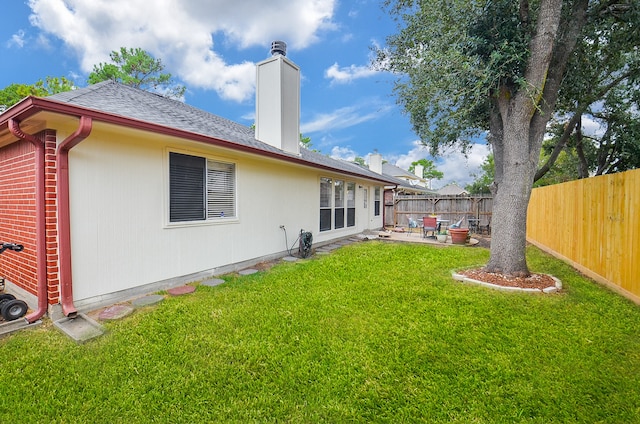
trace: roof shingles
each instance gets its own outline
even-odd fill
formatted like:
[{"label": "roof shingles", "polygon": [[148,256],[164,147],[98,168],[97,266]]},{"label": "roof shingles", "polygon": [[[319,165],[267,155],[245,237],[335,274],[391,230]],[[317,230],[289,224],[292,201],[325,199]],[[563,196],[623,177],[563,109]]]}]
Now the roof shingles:
[{"label": "roof shingles", "polygon": [[[251,128],[172,99],[153,93],[124,85],[114,81],[106,81],[83,88],[53,95],[47,99],[101,112],[203,135],[230,143],[287,156],[295,156],[256,139],[254,130]],[[368,178],[390,182],[388,178],[366,169],[344,161],[337,160],[322,154],[301,147],[300,158],[313,166],[322,166]]]}]

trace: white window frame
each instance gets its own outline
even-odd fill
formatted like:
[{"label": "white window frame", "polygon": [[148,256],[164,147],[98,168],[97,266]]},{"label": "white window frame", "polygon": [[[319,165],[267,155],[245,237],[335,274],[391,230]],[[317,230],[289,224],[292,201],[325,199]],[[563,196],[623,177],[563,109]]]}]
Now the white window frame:
[{"label": "white window frame", "polygon": [[381,197],[382,190],[380,186],[376,186],[374,189],[374,216],[380,216],[381,214]]},{"label": "white window frame", "polygon": [[[320,214],[319,231],[323,232],[355,227],[357,214],[356,207],[356,182],[342,179],[337,179],[330,177],[320,177]],[[350,218],[350,211],[351,209],[352,218]]]}]

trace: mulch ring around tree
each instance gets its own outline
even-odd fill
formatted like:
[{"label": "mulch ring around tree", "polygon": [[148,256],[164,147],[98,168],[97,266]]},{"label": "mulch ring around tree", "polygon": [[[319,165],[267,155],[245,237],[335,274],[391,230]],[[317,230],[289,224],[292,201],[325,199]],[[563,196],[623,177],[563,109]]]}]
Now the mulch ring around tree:
[{"label": "mulch ring around tree", "polygon": [[562,283],[554,277],[546,274],[533,273],[527,277],[508,276],[503,274],[487,272],[481,268],[477,269],[467,269],[454,272],[454,278],[469,282],[478,282],[496,286],[499,288],[529,290],[541,291],[546,293],[555,292],[562,288]]}]

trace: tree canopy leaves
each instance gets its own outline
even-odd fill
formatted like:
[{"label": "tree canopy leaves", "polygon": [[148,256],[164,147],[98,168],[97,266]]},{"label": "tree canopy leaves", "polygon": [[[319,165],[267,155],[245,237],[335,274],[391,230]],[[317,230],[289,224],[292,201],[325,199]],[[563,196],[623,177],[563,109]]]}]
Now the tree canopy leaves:
[{"label": "tree canopy leaves", "polygon": [[76,87],[73,82],[64,77],[46,77],[45,80],[38,80],[34,85],[20,84],[11,84],[0,91],[0,112],[5,109],[17,103],[24,98],[30,96],[37,96],[44,97],[66,91],[70,91]]},{"label": "tree canopy leaves", "polygon": [[424,158],[417,161],[412,162],[409,168],[409,172],[415,172],[415,167],[418,165],[423,165],[423,170],[422,177],[430,181],[434,179],[439,180],[444,177],[444,173],[438,170],[434,162],[431,160]]},{"label": "tree canopy leaves", "polygon": [[491,188],[494,181],[494,176],[495,168],[493,154],[489,154],[484,160],[481,166],[481,173],[473,175],[475,179],[472,183],[466,186],[465,189],[471,194],[487,194],[491,192]]},{"label": "tree canopy leaves", "polygon": [[114,80],[133,87],[155,92],[171,98],[181,99],[187,87],[174,83],[171,73],[163,73],[164,68],[161,59],[155,59],[151,54],[140,48],[129,48],[121,47],[119,51],[110,52],[111,63],[100,63],[94,66],[93,71],[89,74],[88,81],[90,85],[101,81]]},{"label": "tree canopy leaves", "polygon": [[[149,53],[140,48],[127,48],[123,47],[118,51],[113,51],[110,55],[113,63],[101,63],[94,66],[94,70],[89,74],[88,79],[89,84],[94,84],[101,81],[112,80],[134,87],[148,91],[152,91],[170,98],[181,99],[186,91],[186,87],[175,83],[170,73],[163,73],[164,67],[160,59],[156,59]],[[0,90],[0,112],[28,96],[37,96],[44,97],[66,91],[76,89],[75,83],[64,77],[48,77],[31,85],[14,83]]]},{"label": "tree canopy leaves", "polygon": [[[546,141],[548,153],[546,160],[535,176],[536,181],[557,165],[556,160],[563,150],[570,157],[575,157],[575,169],[569,173],[564,162],[565,173],[575,174],[579,178],[626,170],[639,167],[640,163],[637,153],[640,149],[638,137],[638,122],[640,118],[640,52],[637,47],[640,36],[640,3],[636,1],[595,3],[591,9],[583,33],[569,62],[560,91],[554,122],[553,139]],[[595,124],[598,128],[597,132],[583,130],[586,123]]]}]

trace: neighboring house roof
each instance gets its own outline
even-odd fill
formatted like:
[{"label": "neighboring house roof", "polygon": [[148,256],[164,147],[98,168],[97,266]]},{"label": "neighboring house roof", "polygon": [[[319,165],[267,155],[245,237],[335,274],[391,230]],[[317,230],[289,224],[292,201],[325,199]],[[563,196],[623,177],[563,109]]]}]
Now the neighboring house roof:
[{"label": "neighboring house roof", "polygon": [[459,186],[455,183],[451,183],[437,190],[437,193],[443,195],[465,195],[469,193],[464,189]]},{"label": "neighboring house roof", "polygon": [[[86,87],[57,94],[44,98],[28,98],[6,111],[0,115],[0,130],[6,128],[8,117],[27,113],[30,107],[40,110],[51,110],[62,113],[82,115],[91,111],[99,112],[93,119],[113,122],[117,124],[143,128],[150,131],[159,131],[161,127],[171,130],[178,130],[181,134],[174,134],[204,142],[209,142],[229,148],[249,151],[307,165],[350,174],[385,183],[391,183],[390,179],[364,168],[300,147],[300,156],[289,153],[256,139],[254,129],[175,100],[153,93],[124,85],[114,81],[106,81]],[[189,137],[189,133],[199,135],[205,137]],[[72,108],[58,106],[58,104],[72,106]]]},{"label": "neighboring house roof", "polygon": [[419,183],[425,179],[420,179],[417,175],[392,164],[386,163],[382,163],[382,174],[394,179],[399,187],[398,188],[406,193],[421,194],[435,194],[436,192],[428,189]]},{"label": "neighboring house roof", "polygon": [[405,193],[418,194],[435,194],[435,192],[418,185],[412,184],[408,181],[403,179],[392,177],[388,177],[395,181],[397,185],[397,191],[401,191]]},{"label": "neighboring house roof", "polygon": [[[396,166],[383,163],[382,170],[384,176],[388,179],[391,184],[396,186],[397,191],[402,192],[414,194],[435,194],[435,192],[414,184],[406,179],[395,177],[388,172],[400,172],[414,175],[407,172]],[[358,166],[364,169],[368,169],[364,165],[360,165],[355,162],[351,162],[351,164]],[[417,178],[415,174],[413,178]]]},{"label": "neighboring house roof", "polygon": [[391,164],[386,162],[382,164],[382,171],[384,175],[387,175],[401,179],[408,180],[414,180],[418,181],[421,179],[413,173]]}]

